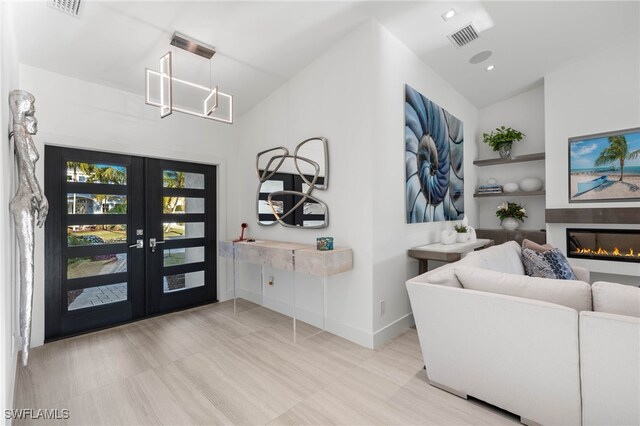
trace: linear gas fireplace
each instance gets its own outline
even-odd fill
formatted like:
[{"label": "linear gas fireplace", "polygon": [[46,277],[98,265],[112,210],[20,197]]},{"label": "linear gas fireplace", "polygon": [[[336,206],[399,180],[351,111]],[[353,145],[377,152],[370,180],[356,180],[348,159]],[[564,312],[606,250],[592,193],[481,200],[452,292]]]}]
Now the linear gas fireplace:
[{"label": "linear gas fireplace", "polygon": [[566,229],[567,247],[568,257],[611,261],[632,262],[640,263],[640,230],[582,229]]}]

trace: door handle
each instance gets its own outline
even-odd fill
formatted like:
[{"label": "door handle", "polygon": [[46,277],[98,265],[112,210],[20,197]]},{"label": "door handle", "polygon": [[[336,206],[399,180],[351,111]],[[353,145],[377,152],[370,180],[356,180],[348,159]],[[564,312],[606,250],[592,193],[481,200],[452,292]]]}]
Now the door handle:
[{"label": "door handle", "polygon": [[136,239],[136,244],[129,245],[128,247],[131,248],[142,248],[144,247],[144,243],[143,239],[138,239],[137,241]]},{"label": "door handle", "polygon": [[150,238],[149,244],[152,253],[156,251],[156,246],[159,244],[163,244],[166,242],[164,241],[157,241],[156,238]]}]

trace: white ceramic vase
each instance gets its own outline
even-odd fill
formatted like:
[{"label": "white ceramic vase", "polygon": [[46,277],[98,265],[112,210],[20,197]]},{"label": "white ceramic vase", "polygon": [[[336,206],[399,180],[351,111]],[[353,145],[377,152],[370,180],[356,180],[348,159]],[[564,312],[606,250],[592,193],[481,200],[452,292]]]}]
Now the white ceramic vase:
[{"label": "white ceramic vase", "polygon": [[510,217],[503,220],[502,219],[501,225],[503,229],[510,231],[516,230],[519,227],[520,223],[517,219]]},{"label": "white ceramic vase", "polygon": [[441,242],[446,245],[455,243],[456,241],[456,236],[457,232],[453,230],[443,230],[441,233]]},{"label": "white ceramic vase", "polygon": [[457,232],[456,241],[460,243],[462,243],[467,242],[467,241],[469,238],[469,234],[468,232],[460,233]]},{"label": "white ceramic vase", "polygon": [[510,183],[505,183],[503,186],[503,191],[506,193],[510,193],[518,191],[519,187],[517,183],[513,182],[508,182]]},{"label": "white ceramic vase", "polygon": [[520,181],[519,186],[522,191],[527,192],[537,191],[541,190],[543,186],[543,182],[541,179],[534,177],[525,178]]}]

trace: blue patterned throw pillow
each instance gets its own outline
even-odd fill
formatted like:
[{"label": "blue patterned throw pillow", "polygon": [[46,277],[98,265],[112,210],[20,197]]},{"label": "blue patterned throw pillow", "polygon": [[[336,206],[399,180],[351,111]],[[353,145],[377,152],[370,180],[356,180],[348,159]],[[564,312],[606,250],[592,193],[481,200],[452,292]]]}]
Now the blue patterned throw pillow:
[{"label": "blue patterned throw pillow", "polygon": [[526,248],[522,248],[522,257],[525,273],[529,276],[554,279],[577,280],[577,279],[567,259],[558,248],[554,248],[542,253]]}]

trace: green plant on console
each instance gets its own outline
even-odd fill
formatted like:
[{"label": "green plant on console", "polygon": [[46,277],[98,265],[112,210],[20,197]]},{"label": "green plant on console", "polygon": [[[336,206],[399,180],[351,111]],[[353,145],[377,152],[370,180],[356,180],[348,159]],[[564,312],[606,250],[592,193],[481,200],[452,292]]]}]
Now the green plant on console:
[{"label": "green plant on console", "polygon": [[463,225],[455,225],[454,228],[457,233],[467,233],[468,231],[468,230],[467,226]]},{"label": "green plant on console", "polygon": [[502,148],[510,148],[513,142],[520,141],[526,135],[519,131],[509,127],[502,126],[489,133],[483,133],[483,142],[489,145],[494,151],[498,151]]}]

